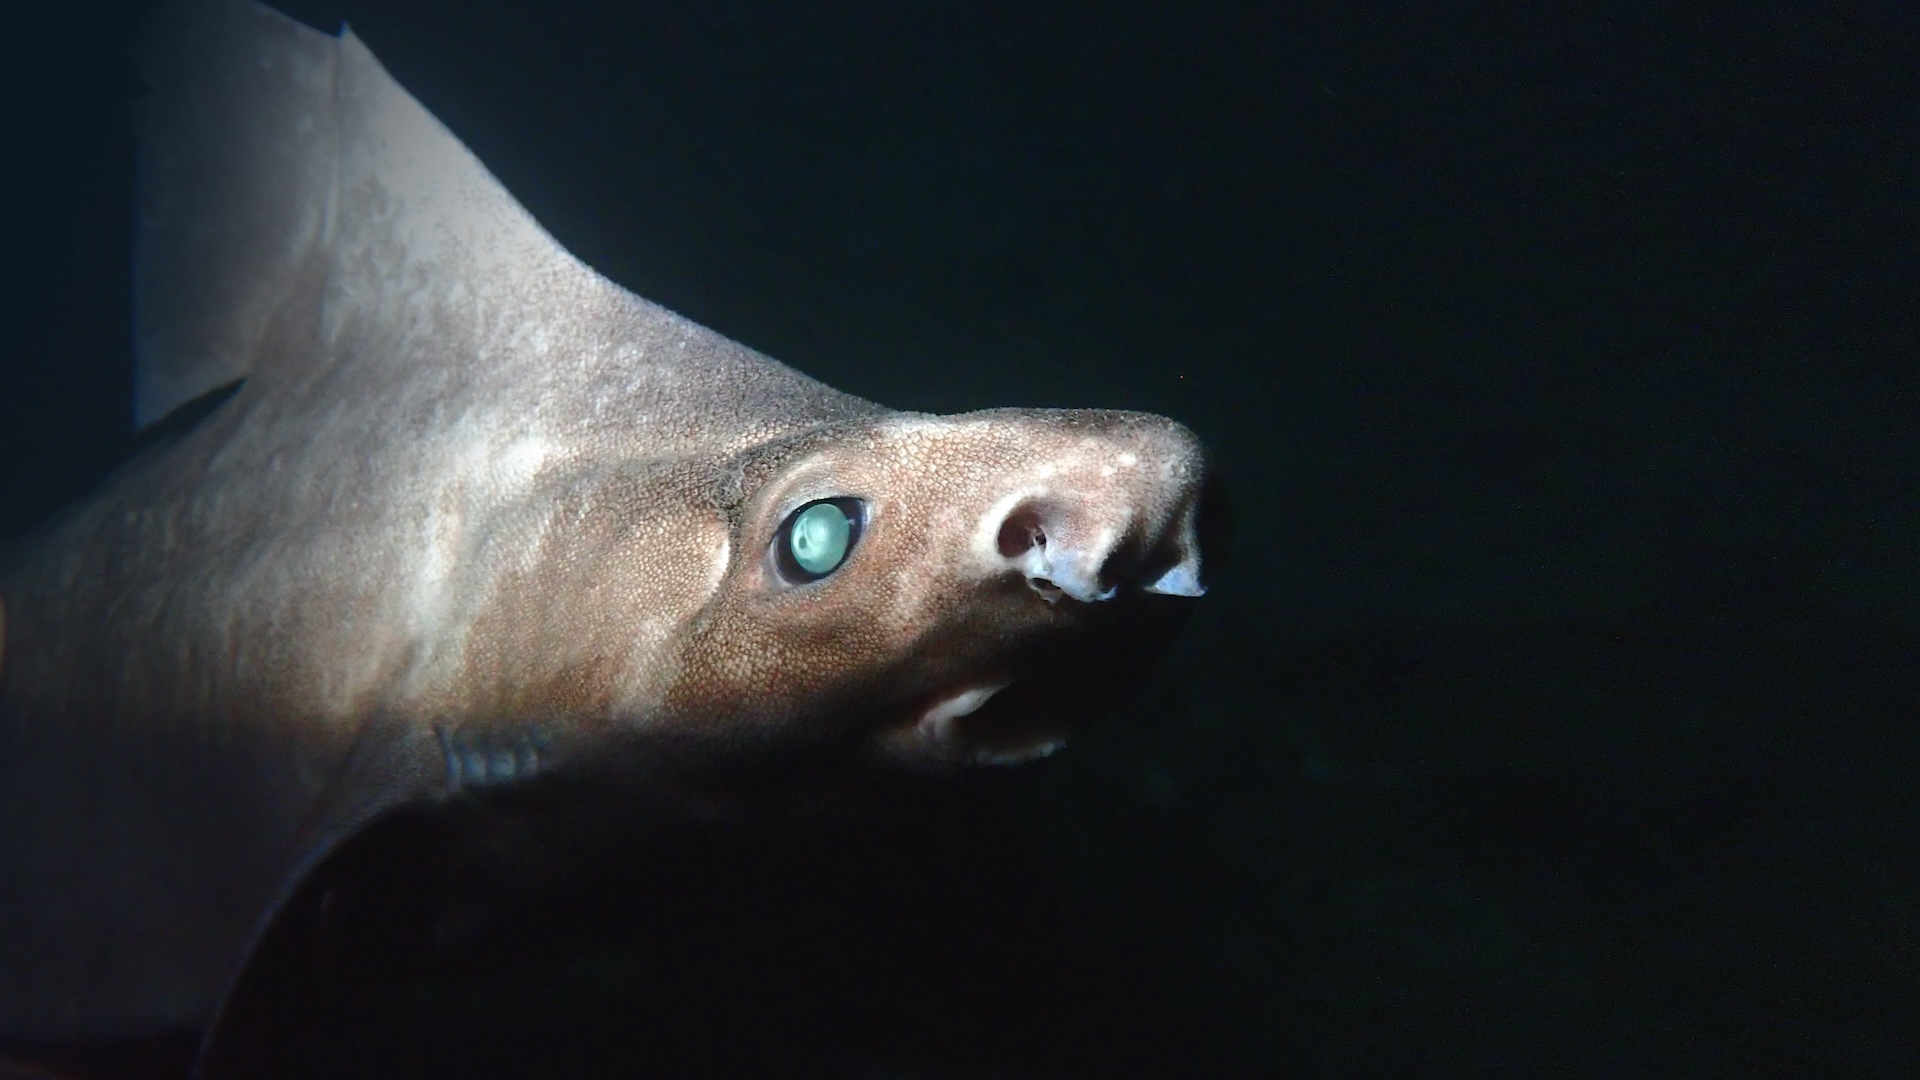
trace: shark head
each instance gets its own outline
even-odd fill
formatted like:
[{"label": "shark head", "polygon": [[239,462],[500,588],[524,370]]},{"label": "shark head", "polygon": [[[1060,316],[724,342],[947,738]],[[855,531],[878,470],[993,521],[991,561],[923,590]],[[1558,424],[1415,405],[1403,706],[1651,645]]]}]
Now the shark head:
[{"label": "shark head", "polygon": [[[916,762],[1009,762],[1052,752],[1078,720],[1127,683],[1204,586],[1216,501],[1204,452],[1191,432],[1164,417],[1123,412],[1005,409],[947,417],[901,414],[851,422],[759,451],[744,465],[741,499],[731,512],[728,569],[682,633],[659,722],[724,731],[729,739],[834,737],[852,730],[888,758]],[[846,541],[830,565],[803,566],[792,556],[797,533],[823,514],[846,520]]]}]

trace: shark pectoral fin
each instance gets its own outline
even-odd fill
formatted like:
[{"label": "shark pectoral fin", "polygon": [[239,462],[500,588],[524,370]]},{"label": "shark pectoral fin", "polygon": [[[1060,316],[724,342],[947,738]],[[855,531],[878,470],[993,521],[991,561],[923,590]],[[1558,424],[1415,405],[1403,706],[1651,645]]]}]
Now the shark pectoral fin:
[{"label": "shark pectoral fin", "polygon": [[222,1080],[253,1075],[269,1075],[285,1065],[284,1055],[297,1054],[308,1045],[340,995],[353,982],[331,924],[334,905],[323,874],[309,872],[275,909],[252,945],[236,982],[229,988],[203,1038],[191,1080]]},{"label": "shark pectoral fin", "polygon": [[205,1035],[193,1080],[235,1080],[301,1074],[301,1063],[357,994],[454,964],[506,914],[522,909],[553,878],[532,859],[508,859],[512,869],[498,873],[494,862],[524,837],[515,812],[475,800],[415,798],[377,811],[321,851],[275,905]]},{"label": "shark pectoral fin", "polygon": [[282,1074],[327,1018],[332,1003],[363,974],[365,943],[352,941],[342,932],[341,899],[358,872],[362,837],[408,807],[421,805],[439,791],[440,775],[432,737],[406,724],[373,721],[363,728],[281,859],[271,895],[203,1036],[192,1080],[212,1080]]},{"label": "shark pectoral fin", "polygon": [[309,1048],[345,994],[364,980],[366,958],[344,930],[343,914],[355,890],[350,879],[356,841],[381,820],[376,817],[324,849],[275,906],[250,947],[244,963],[204,1034],[191,1080],[226,1080],[283,1073]]}]

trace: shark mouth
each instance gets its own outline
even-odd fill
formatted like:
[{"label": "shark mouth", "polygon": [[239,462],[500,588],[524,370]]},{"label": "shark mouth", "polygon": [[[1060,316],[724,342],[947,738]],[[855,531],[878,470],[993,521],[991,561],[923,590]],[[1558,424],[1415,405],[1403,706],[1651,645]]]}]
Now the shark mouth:
[{"label": "shark mouth", "polygon": [[1064,732],[1026,720],[1017,714],[1023,710],[986,708],[1013,681],[1005,677],[986,677],[954,684],[912,701],[902,710],[899,721],[886,729],[881,736],[882,750],[891,755],[924,762],[990,765],[1011,765],[1050,755],[1065,744]]}]

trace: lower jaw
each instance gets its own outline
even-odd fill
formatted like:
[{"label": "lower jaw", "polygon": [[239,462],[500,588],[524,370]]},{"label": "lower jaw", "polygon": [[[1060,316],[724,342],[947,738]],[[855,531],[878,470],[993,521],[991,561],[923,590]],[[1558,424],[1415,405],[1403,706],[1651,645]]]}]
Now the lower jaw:
[{"label": "lower jaw", "polygon": [[883,756],[908,763],[932,765],[1011,765],[1047,756],[1066,744],[1066,726],[1044,709],[1033,709],[1024,689],[1005,676],[985,676],[952,684],[912,701],[900,710],[899,718],[880,732],[879,747]]}]

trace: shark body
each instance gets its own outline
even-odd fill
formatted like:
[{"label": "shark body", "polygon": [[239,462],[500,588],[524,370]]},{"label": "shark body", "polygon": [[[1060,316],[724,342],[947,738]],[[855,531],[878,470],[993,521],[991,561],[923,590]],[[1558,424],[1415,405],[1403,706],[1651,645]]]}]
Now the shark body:
[{"label": "shark body", "polygon": [[[138,59],[153,90],[142,134],[136,280],[137,420],[146,425],[212,393],[227,397],[19,547],[0,571],[0,973],[0,1038],[59,1043],[222,1028],[248,975],[320,888],[318,869],[382,818],[533,790],[641,791],[732,762],[804,751],[917,765],[1017,761],[1053,750],[1077,714],[1106,701],[1200,592],[1210,470],[1193,433],[1161,416],[1110,411],[1005,409],[946,417],[894,411],[840,392],[623,290],[564,251],[351,34],[325,35],[252,3],[194,0],[163,12]],[[793,562],[801,515],[826,505],[844,515],[845,555],[822,575]]]}]

